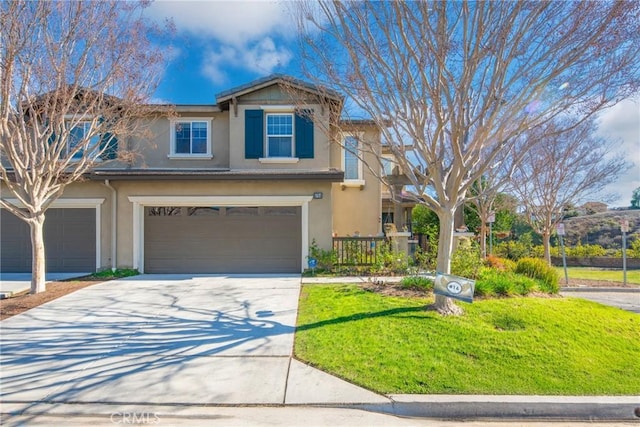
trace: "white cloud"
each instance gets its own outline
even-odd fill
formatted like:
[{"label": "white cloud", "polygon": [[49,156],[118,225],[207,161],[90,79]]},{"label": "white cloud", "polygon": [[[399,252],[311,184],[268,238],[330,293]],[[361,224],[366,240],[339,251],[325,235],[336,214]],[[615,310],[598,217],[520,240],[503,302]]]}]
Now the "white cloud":
[{"label": "white cloud", "polygon": [[150,17],[159,20],[172,18],[178,32],[186,32],[197,37],[208,38],[212,37],[224,44],[242,46],[267,34],[291,35],[292,22],[285,2],[276,0],[248,1],[210,1],[161,1],[153,3],[147,12]]},{"label": "white cloud", "polygon": [[602,112],[599,118],[599,132],[601,136],[620,141],[618,153],[623,154],[628,162],[632,164],[630,169],[613,184],[607,187],[603,193],[616,193],[621,197],[612,205],[617,206],[629,206],[631,195],[634,189],[640,186],[640,96],[636,99],[628,99]]},{"label": "white cloud", "polygon": [[202,74],[217,84],[227,84],[229,80],[229,73],[235,70],[245,70],[260,75],[270,74],[278,67],[286,67],[293,57],[291,50],[287,47],[287,43],[295,33],[289,9],[286,2],[277,0],[245,1],[161,1],[153,3],[148,12],[149,17],[156,20],[172,19],[179,34],[199,41],[198,45],[207,45],[200,65]]},{"label": "white cloud", "polygon": [[227,83],[227,72],[231,69],[245,69],[260,75],[266,75],[272,73],[277,67],[286,66],[293,57],[293,53],[284,47],[278,47],[269,36],[257,42],[250,44],[242,48],[227,45],[221,47],[217,50],[211,50],[206,53],[203,63],[202,73],[214,82],[218,84],[223,84]]}]

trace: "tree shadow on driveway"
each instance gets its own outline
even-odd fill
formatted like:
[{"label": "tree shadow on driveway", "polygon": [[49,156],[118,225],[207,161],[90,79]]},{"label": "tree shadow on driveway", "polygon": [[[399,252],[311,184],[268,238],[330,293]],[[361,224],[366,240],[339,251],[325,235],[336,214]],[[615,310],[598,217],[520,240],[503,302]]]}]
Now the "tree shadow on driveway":
[{"label": "tree shadow on driveway", "polygon": [[[144,302],[135,301],[145,295],[126,293],[111,294],[106,288],[73,294],[2,322],[0,366],[1,398],[4,403],[19,402],[67,402],[94,401],[127,403],[156,401],[166,403],[190,403],[199,387],[205,392],[209,382],[236,382],[235,375],[255,375],[257,368],[250,363],[231,364],[229,360],[236,357],[263,358],[288,358],[292,351],[296,307],[269,306],[272,302],[267,294],[262,295],[267,301],[262,304],[260,292],[254,300],[245,299],[246,291],[225,288],[223,302],[206,296],[209,289],[183,285],[156,293]],[[210,393],[209,399],[215,401],[216,397]],[[212,357],[219,357],[214,364]]]}]

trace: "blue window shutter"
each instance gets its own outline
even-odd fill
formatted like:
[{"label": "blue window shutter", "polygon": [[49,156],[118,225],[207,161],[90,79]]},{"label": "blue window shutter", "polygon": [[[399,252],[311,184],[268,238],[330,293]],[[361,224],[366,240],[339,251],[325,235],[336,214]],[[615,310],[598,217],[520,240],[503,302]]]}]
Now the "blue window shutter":
[{"label": "blue window shutter", "polygon": [[245,110],[245,158],[250,159],[256,159],[264,157],[264,118],[262,110]]},{"label": "blue window shutter", "polygon": [[100,158],[104,160],[112,160],[117,158],[118,140],[115,135],[109,132],[102,134],[100,142],[100,149],[103,150],[100,155]]},{"label": "blue window shutter", "polygon": [[306,159],[310,159],[314,158],[314,127],[312,119],[313,110],[302,110],[300,114],[296,113],[295,118],[295,135],[296,157]]}]

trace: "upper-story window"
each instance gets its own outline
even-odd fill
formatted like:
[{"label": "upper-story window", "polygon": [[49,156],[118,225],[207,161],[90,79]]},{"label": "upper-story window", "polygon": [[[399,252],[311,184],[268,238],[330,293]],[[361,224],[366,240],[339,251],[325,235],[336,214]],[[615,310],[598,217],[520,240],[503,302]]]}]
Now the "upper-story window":
[{"label": "upper-story window", "polygon": [[380,158],[382,165],[382,175],[385,176],[390,176],[394,174],[394,171],[398,166],[394,159],[395,158],[391,155],[385,154],[386,155],[382,155],[381,160]]},{"label": "upper-story window", "polygon": [[[82,158],[88,150],[90,156],[91,151],[97,150],[100,142],[100,135],[94,135],[90,136],[92,129],[92,122],[86,121],[88,122],[80,122],[75,124],[69,132],[69,136],[66,142],[66,154],[71,156],[75,159]],[[82,146],[83,148],[77,149],[78,146]]]},{"label": "upper-story window", "polygon": [[314,127],[312,117],[312,110],[296,110],[292,107],[267,106],[262,109],[245,110],[245,159],[256,159],[264,163],[294,163],[302,159],[314,159]]},{"label": "upper-story window", "polygon": [[266,114],[266,151],[267,157],[294,157],[294,149],[293,142],[294,138],[293,127],[294,114],[271,113]]},{"label": "upper-story window", "polygon": [[181,118],[171,122],[171,151],[169,157],[182,158],[212,158],[211,145],[211,137],[210,120]]},{"label": "upper-story window", "polygon": [[348,134],[343,136],[343,159],[344,181],[363,181],[363,170],[362,163],[359,157],[361,152],[361,149],[359,139],[359,135],[353,134]]}]

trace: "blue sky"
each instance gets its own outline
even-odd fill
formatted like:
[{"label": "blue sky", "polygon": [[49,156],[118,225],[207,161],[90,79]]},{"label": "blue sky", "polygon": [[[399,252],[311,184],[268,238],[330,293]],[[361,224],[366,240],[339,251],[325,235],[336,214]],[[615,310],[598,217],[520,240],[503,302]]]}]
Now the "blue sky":
[{"label": "blue sky", "polygon": [[[296,45],[297,41],[296,28],[290,16],[290,2],[274,0],[259,0],[219,1],[215,0],[187,1],[155,1],[146,13],[148,17],[158,22],[171,17],[177,30],[171,46],[166,52],[168,62],[159,87],[155,94],[154,101],[180,104],[214,104],[216,94],[273,73],[282,73],[301,78]],[[640,96],[634,101],[625,101],[601,113],[599,132],[604,136],[620,141],[619,149],[633,165],[617,182],[606,189],[606,193],[617,193],[621,197],[611,206],[628,206],[633,189],[640,186]],[[598,194],[592,198],[598,200]]]},{"label": "blue sky", "polygon": [[273,73],[280,73],[298,76],[296,57],[296,41],[295,26],[290,20],[288,2],[267,1],[160,1],[153,3],[148,12],[148,16],[159,21],[171,17],[177,29],[171,48],[166,53],[170,60],[156,95],[156,100],[182,104],[213,104],[217,93]]}]

